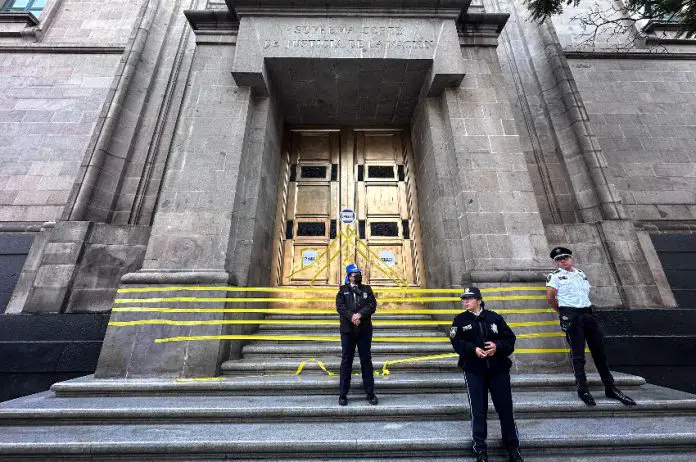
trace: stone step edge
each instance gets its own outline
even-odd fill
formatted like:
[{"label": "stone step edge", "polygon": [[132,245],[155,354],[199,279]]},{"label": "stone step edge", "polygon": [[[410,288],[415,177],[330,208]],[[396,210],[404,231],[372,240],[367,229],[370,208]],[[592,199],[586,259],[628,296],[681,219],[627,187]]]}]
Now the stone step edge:
[{"label": "stone step edge", "polygon": [[[421,453],[435,455],[435,453],[456,455],[467,454],[471,451],[471,440],[467,438],[446,439],[428,438],[402,439],[404,438],[377,440],[305,440],[294,442],[242,441],[215,441],[125,442],[105,442],[45,443],[41,442],[23,443],[0,443],[0,455],[54,455],[63,456],[73,454],[106,455],[165,454],[170,457],[174,454],[225,454],[244,455],[306,454],[310,456],[326,455],[328,451],[345,455],[356,454],[397,456],[400,451],[413,455]],[[583,453],[617,449],[622,452],[652,450],[668,448],[696,453],[696,432],[675,434],[607,435],[584,437],[525,438],[523,448],[526,455],[533,454],[537,451],[547,454],[551,451],[558,451],[564,454],[579,452]],[[500,443],[491,438],[489,449],[499,449]]]},{"label": "stone step edge", "polygon": [[[163,393],[185,394],[190,393],[233,393],[252,392],[256,394],[266,393],[270,391],[281,391],[285,394],[293,393],[299,390],[318,392],[318,394],[334,394],[337,387],[338,377],[315,374],[290,376],[279,378],[270,377],[226,378],[202,381],[184,379],[179,381],[175,379],[94,379],[90,376],[54,384],[50,389],[58,396],[127,394],[133,393],[145,395]],[[465,389],[464,381],[459,372],[445,377],[437,376],[446,374],[432,374],[425,378],[391,375],[387,379],[376,377],[376,385],[382,390],[397,390],[412,393],[424,388],[431,392],[435,390],[450,392],[458,392]],[[575,383],[571,374],[555,376],[541,376],[534,379],[521,379],[513,374],[512,379],[513,389],[523,388],[547,390],[556,388],[565,389],[575,389]],[[615,374],[615,383],[619,388],[638,387],[647,383],[643,377],[629,375]],[[602,389],[601,380],[594,374],[588,374],[588,382],[591,389]],[[363,388],[357,379],[353,387],[357,390]]]},{"label": "stone step edge", "polygon": [[[237,419],[240,423],[257,422],[271,419],[275,422],[291,422],[302,418],[302,422],[330,420],[345,420],[359,418],[363,420],[380,420],[395,417],[428,417],[440,420],[470,420],[469,407],[466,403],[446,405],[371,406],[354,404],[364,401],[363,396],[349,396],[349,401],[354,406],[340,407],[332,401],[329,406],[319,407],[216,408],[146,407],[126,409],[122,408],[78,409],[0,409],[0,425],[44,425],[50,423],[111,424],[118,423],[147,424],[160,420],[170,423],[228,422]],[[569,402],[544,403],[544,407],[539,407],[539,402],[515,403],[516,420],[571,417],[586,418],[625,417],[644,418],[656,416],[669,417],[677,412],[680,417],[696,415],[696,400],[639,400],[638,406],[630,407],[600,398],[595,408]],[[493,406],[489,406],[488,416],[492,419],[497,419]]]}]

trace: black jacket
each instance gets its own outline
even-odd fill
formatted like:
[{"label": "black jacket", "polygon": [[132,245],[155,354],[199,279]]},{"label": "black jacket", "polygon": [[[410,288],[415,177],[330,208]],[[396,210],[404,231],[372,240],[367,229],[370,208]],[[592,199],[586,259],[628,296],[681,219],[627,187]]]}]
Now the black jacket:
[{"label": "black jacket", "polygon": [[[376,300],[370,286],[361,284],[352,288],[348,283],[340,287],[336,297],[336,308],[340,318],[340,333],[363,333],[372,331],[372,325],[371,316],[376,312]],[[355,326],[351,321],[352,316],[356,313],[361,313],[361,321],[359,326]]]},{"label": "black jacket", "polygon": [[[450,331],[450,340],[454,349],[459,355],[458,365],[468,372],[476,374],[497,374],[509,372],[512,363],[509,357],[513,352],[516,339],[515,335],[501,316],[493,311],[483,309],[478,317],[469,311],[465,311],[454,318]],[[487,340],[496,343],[496,352],[493,356],[482,359],[476,356],[475,351],[476,347],[484,349],[484,344]]]}]

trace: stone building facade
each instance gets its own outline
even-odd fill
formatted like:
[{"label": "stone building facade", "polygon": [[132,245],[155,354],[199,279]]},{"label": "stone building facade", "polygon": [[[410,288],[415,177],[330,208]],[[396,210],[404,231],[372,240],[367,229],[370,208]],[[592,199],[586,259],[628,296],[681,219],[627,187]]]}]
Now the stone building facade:
[{"label": "stone building facade", "polygon": [[[611,309],[695,307],[694,270],[676,262],[694,248],[696,217],[696,56],[692,43],[648,34],[648,40],[626,50],[581,44],[570,12],[543,24],[529,22],[522,2],[445,0],[300,2],[229,0],[120,0],[110,1],[47,0],[38,19],[26,13],[0,14],[0,73],[5,83],[0,90],[0,248],[5,249],[4,314],[109,313],[118,288],[184,285],[263,287],[274,284],[272,273],[283,222],[276,215],[285,173],[283,155],[293,130],[338,130],[345,139],[362,130],[403,130],[414,161],[408,173],[415,186],[423,287],[459,287],[471,283],[486,287],[540,283],[552,266],[547,254],[552,246],[569,245],[592,280],[595,304]],[[127,337],[108,335],[97,372],[103,376],[158,375],[213,375],[235,345],[224,341],[174,347],[185,351],[154,350],[141,344],[142,328]],[[163,357],[197,357],[195,364],[177,360],[152,362]],[[223,333],[222,327],[210,327],[206,334]]]}]

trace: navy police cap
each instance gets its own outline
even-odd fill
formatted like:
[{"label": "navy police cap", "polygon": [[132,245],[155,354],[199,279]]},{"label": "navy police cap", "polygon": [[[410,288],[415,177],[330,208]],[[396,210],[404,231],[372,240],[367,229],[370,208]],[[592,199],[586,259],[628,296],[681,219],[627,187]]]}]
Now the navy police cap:
[{"label": "navy police cap", "polygon": [[572,255],[572,251],[570,249],[563,247],[555,247],[550,253],[550,258],[555,259],[553,260],[563,257]]},{"label": "navy police cap", "polygon": [[481,292],[480,292],[479,288],[472,286],[465,288],[464,292],[460,295],[460,299],[464,299],[473,298],[481,300],[482,298]]}]

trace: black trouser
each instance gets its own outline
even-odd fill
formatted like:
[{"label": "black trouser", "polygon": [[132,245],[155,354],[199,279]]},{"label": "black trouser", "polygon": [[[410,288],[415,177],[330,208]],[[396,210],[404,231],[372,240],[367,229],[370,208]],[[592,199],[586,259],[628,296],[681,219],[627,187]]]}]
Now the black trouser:
[{"label": "black trouser", "polygon": [[502,437],[504,445],[509,452],[519,451],[519,440],[514,417],[509,373],[493,375],[481,375],[465,372],[465,376],[470,407],[473,439],[473,448],[475,452],[486,452],[488,396],[489,389],[495,409],[499,415]]},{"label": "black trouser", "polygon": [[579,390],[587,391],[588,387],[585,371],[585,341],[589,347],[591,354],[603,383],[606,387],[613,386],[614,380],[608,366],[605,350],[603,334],[596,317],[592,312],[592,308],[571,308],[559,307],[561,329],[565,332],[567,341],[571,350],[571,360],[577,386]]},{"label": "black trouser", "polygon": [[360,360],[362,377],[364,390],[368,395],[374,393],[374,373],[371,355],[371,349],[372,331],[370,330],[356,334],[341,332],[342,356],[340,370],[340,395],[347,395],[350,388],[352,369],[356,345],[358,349]]}]

